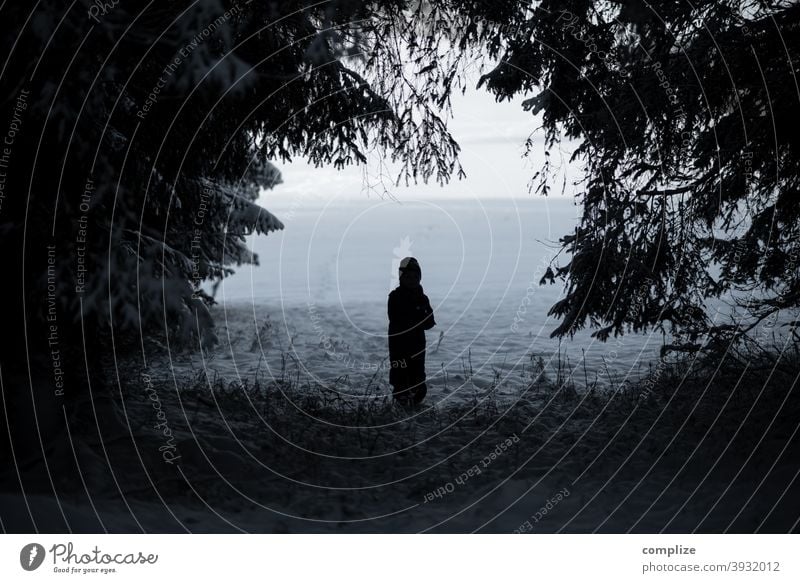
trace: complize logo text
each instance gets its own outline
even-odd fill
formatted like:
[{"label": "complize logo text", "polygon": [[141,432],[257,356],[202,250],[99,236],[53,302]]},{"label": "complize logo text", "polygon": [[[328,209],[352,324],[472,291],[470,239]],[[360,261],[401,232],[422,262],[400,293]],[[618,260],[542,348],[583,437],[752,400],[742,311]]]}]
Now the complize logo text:
[{"label": "complize logo text", "polygon": [[30,543],[23,547],[20,553],[20,563],[23,569],[27,571],[32,571],[38,568],[44,561],[46,553],[44,548],[42,545],[35,543]]}]

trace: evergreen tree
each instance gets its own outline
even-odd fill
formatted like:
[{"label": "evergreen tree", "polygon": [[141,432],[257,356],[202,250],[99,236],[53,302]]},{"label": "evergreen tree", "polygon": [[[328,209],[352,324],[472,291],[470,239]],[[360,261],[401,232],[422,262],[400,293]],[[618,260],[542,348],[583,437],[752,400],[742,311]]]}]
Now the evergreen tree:
[{"label": "evergreen tree", "polygon": [[[568,335],[585,326],[595,327],[598,338],[656,327],[678,335],[677,348],[696,349],[703,339],[726,343],[781,311],[800,306],[800,271],[798,261],[800,230],[800,143],[797,132],[800,110],[796,64],[800,56],[800,6],[793,2],[751,0],[648,3],[641,0],[611,1],[531,2],[529,12],[502,28],[504,50],[497,63],[480,81],[501,100],[520,94],[529,96],[524,106],[542,117],[549,150],[563,137],[578,142],[573,157],[585,164],[585,179],[581,186],[582,218],[577,229],[561,239],[566,260],[545,275],[547,281],[566,280],[566,295],[549,313],[562,319],[553,335]],[[737,305],[740,319],[734,324],[715,322],[707,300],[720,297]],[[534,183],[545,194],[549,187],[547,179]]]},{"label": "evergreen tree", "polygon": [[245,246],[245,235],[281,229],[280,219],[255,204],[260,189],[274,187],[281,179],[273,163],[300,158],[338,168],[365,161],[371,149],[398,164],[400,181],[446,180],[459,173],[458,147],[445,128],[450,92],[457,86],[473,43],[466,42],[469,19],[451,5],[433,6],[390,0],[368,3],[340,0],[304,5],[286,1],[188,0],[145,4],[78,2],[71,5],[45,0],[33,6],[15,2],[3,6],[3,98],[0,120],[20,126],[5,164],[0,225],[7,278],[0,295],[6,315],[1,359],[7,410],[19,429],[35,416],[58,420],[63,399],[74,414],[76,401],[106,393],[119,380],[102,375],[114,354],[126,343],[138,348],[146,336],[164,334],[172,346],[214,338],[208,307],[213,301],[201,285],[217,282],[239,264],[258,261]]},{"label": "evergreen tree", "polygon": [[[800,297],[796,242],[799,228],[797,108],[798,6],[791,2],[722,1],[670,2],[656,8],[640,0],[545,2],[446,0],[432,2],[335,0],[304,4],[282,1],[189,0],[146,4],[80,2],[67,6],[48,0],[35,5],[3,5],[3,77],[0,225],[7,280],[0,293],[7,316],[0,367],[12,384],[57,396],[83,392],[120,341],[160,332],[182,344],[214,335],[203,282],[218,282],[240,263],[254,262],[243,237],[281,228],[280,220],[255,204],[259,191],[280,183],[275,164],[299,157],[336,168],[365,161],[371,149],[399,167],[398,182],[446,180],[460,175],[458,146],[446,130],[450,94],[463,87],[465,69],[488,57],[499,63],[480,80],[499,100],[527,94],[526,107],[542,117],[549,149],[563,136],[578,142],[574,158],[585,163],[580,226],[562,239],[566,262],[547,273],[546,280],[564,279],[568,294],[550,310],[563,321],[553,334],[568,335],[588,324],[601,339],[631,329],[663,328],[677,333],[690,349],[706,334],[727,340],[774,313],[797,307]],[[707,312],[707,299],[733,295],[753,318],[744,326],[716,326]],[[548,192],[547,167],[538,188]]]}]

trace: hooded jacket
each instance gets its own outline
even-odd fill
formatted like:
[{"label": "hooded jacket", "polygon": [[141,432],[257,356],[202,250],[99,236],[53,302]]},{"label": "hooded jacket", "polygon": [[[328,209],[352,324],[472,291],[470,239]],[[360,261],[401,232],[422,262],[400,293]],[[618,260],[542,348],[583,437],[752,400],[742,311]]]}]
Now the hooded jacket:
[{"label": "hooded jacket", "polygon": [[436,325],[432,309],[428,298],[424,293],[422,286],[411,289],[399,286],[389,294],[388,306],[390,350],[397,349],[407,352],[411,350],[419,350],[425,346],[425,338],[424,331],[430,329]]}]

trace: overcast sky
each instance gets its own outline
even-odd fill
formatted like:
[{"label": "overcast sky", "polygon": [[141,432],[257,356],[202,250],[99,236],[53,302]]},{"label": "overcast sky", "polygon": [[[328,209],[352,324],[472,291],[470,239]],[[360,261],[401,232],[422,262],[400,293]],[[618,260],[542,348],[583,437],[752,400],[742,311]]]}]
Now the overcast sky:
[{"label": "overcast sky", "polygon": [[[543,132],[538,129],[541,121],[521,108],[522,97],[511,102],[498,103],[486,90],[470,89],[463,95],[459,93],[453,96],[453,117],[450,121],[451,133],[462,147],[461,162],[467,175],[467,179],[455,180],[442,188],[437,184],[394,187],[390,181],[386,184],[392,195],[401,201],[438,198],[529,198],[528,184],[532,176],[544,163]],[[355,199],[377,198],[380,193],[364,190],[364,166],[352,166],[340,171],[331,167],[315,168],[299,159],[292,163],[280,165],[284,183],[263,195],[261,204],[286,198],[297,200],[299,196],[306,200]],[[572,196],[575,188],[570,184],[577,174],[574,168],[567,168],[568,155],[552,151],[554,164],[562,163],[567,175],[566,195]],[[536,141],[531,157],[524,158],[525,141],[531,133]],[[563,177],[563,172],[554,183],[551,196],[560,196]],[[377,166],[370,161],[370,174],[377,174]]]}]

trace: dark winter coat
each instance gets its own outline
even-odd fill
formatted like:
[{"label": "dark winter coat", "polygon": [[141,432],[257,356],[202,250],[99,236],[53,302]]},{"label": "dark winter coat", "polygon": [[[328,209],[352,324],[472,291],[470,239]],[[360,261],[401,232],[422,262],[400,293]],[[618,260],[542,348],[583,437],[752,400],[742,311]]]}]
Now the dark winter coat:
[{"label": "dark winter coat", "polygon": [[420,386],[424,387],[425,379],[425,350],[426,344],[425,331],[436,325],[430,303],[421,286],[411,289],[399,286],[389,294],[388,305],[389,329],[390,382],[397,392],[410,387]]}]

